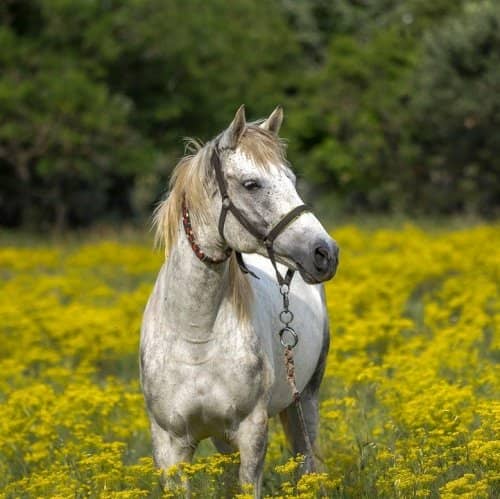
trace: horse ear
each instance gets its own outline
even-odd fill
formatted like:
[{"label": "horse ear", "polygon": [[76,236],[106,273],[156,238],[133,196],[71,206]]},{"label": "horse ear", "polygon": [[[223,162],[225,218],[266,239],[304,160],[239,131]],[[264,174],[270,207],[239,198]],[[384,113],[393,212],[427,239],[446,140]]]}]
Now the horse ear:
[{"label": "horse ear", "polygon": [[275,109],[270,115],[260,126],[260,127],[265,129],[276,135],[278,135],[280,129],[282,124],[284,115],[283,113],[283,109],[279,104]]},{"label": "horse ear", "polygon": [[245,106],[241,105],[238,109],[233,120],[228,128],[224,131],[220,141],[221,148],[235,149],[244,132],[246,125],[245,110]]}]

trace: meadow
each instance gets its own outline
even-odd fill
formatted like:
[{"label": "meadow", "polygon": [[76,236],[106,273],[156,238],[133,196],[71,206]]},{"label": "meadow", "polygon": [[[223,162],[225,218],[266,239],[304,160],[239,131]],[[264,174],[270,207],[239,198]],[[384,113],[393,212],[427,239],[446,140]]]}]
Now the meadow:
[{"label": "meadow", "polygon": [[[341,262],[338,276],[327,284],[332,341],[321,399],[321,428],[318,448],[320,473],[297,480],[297,459],[291,459],[278,422],[272,421],[264,484],[265,496],[313,498],[323,493],[332,498],[411,498],[415,497],[484,498],[500,496],[500,309],[499,304],[500,262],[500,226],[483,224],[455,231],[445,228],[426,230],[410,224],[398,229],[362,229],[347,225],[333,232],[341,247]],[[102,497],[117,498],[162,497],[157,474],[152,464],[148,425],[138,379],[138,339],[142,312],[163,258],[148,242],[139,243],[111,237],[101,240],[46,244],[12,239],[0,244],[0,497]],[[207,444],[201,447],[193,464],[170,471],[190,476],[195,498],[230,497],[236,490],[233,476],[239,456],[220,456]],[[164,497],[181,496],[174,491]]]}]

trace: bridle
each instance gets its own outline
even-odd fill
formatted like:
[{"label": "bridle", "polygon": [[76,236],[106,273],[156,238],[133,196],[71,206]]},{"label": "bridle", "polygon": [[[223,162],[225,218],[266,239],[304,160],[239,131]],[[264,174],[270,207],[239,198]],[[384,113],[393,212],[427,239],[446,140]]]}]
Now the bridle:
[{"label": "bridle", "polygon": [[[228,194],[227,185],[222,168],[220,157],[221,152],[230,148],[221,149],[215,143],[210,161],[212,167],[214,171],[222,201],[218,224],[218,230],[221,237],[225,240],[224,231],[224,225],[229,211],[246,230],[258,240],[262,242],[266,248],[270,260],[275,271],[279,286],[281,289],[284,285],[289,286],[294,274],[294,270],[288,269],[284,277],[282,276],[277,267],[274,247],[274,243],[277,237],[284,231],[286,227],[296,219],[303,213],[311,210],[305,203],[294,208],[289,212],[266,234],[263,233],[252,224],[245,215],[233,202]],[[227,259],[231,251],[230,247],[222,259],[216,259],[206,256],[196,243],[189,220],[189,214],[184,201],[183,206],[183,221],[186,234],[196,255],[200,260],[212,263],[219,263]],[[249,274],[258,279],[258,276],[248,269],[245,264],[241,253],[234,250],[238,264],[242,272]]]}]

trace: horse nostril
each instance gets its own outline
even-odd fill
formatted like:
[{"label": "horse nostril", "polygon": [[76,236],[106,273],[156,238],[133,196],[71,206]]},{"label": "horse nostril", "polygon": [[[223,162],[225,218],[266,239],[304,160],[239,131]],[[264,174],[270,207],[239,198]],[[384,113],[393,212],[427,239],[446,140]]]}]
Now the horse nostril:
[{"label": "horse nostril", "polygon": [[330,253],[328,248],[324,246],[317,246],[314,251],[314,264],[317,270],[321,272],[325,271],[329,268],[330,260],[332,259],[332,255]]}]

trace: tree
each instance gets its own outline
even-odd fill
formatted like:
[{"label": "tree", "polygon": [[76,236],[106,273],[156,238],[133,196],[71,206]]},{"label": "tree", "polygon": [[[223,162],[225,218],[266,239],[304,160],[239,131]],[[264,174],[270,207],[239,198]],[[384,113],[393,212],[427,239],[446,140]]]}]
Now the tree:
[{"label": "tree", "polygon": [[[30,40],[22,40],[4,26],[0,31],[0,44],[3,48],[0,57],[1,77],[0,82],[0,155],[4,168],[8,168],[17,179],[9,201],[19,204],[21,223],[36,223],[45,217],[61,228],[67,224],[69,214],[83,221],[102,209],[103,197],[113,172],[126,175],[143,166],[138,164],[146,146],[127,124],[131,104],[123,97],[110,95],[106,87],[91,80],[83,69],[63,55],[43,50]],[[76,190],[85,187],[93,191],[84,208],[72,200]]]},{"label": "tree", "polygon": [[408,118],[405,110],[408,88],[408,78],[414,63],[413,40],[407,37],[396,28],[382,31],[368,41],[360,41],[352,36],[340,35],[334,38],[329,48],[324,66],[306,81],[295,102],[291,125],[293,152],[299,157],[302,171],[308,180],[322,186],[323,193],[334,192],[345,200],[353,209],[369,208],[388,209],[396,194],[398,180],[401,171],[400,166],[403,161],[401,152],[405,139],[405,125]]},{"label": "tree", "polygon": [[415,183],[420,186],[418,203],[423,204],[431,203],[441,211],[465,210],[492,214],[499,208],[500,192],[500,163],[500,144],[497,138],[500,134],[500,7],[497,2],[484,1],[468,3],[462,14],[449,20],[442,26],[429,32],[424,43],[422,60],[415,73],[412,94],[411,111],[415,124],[415,139],[419,147],[419,154],[415,172]]}]

